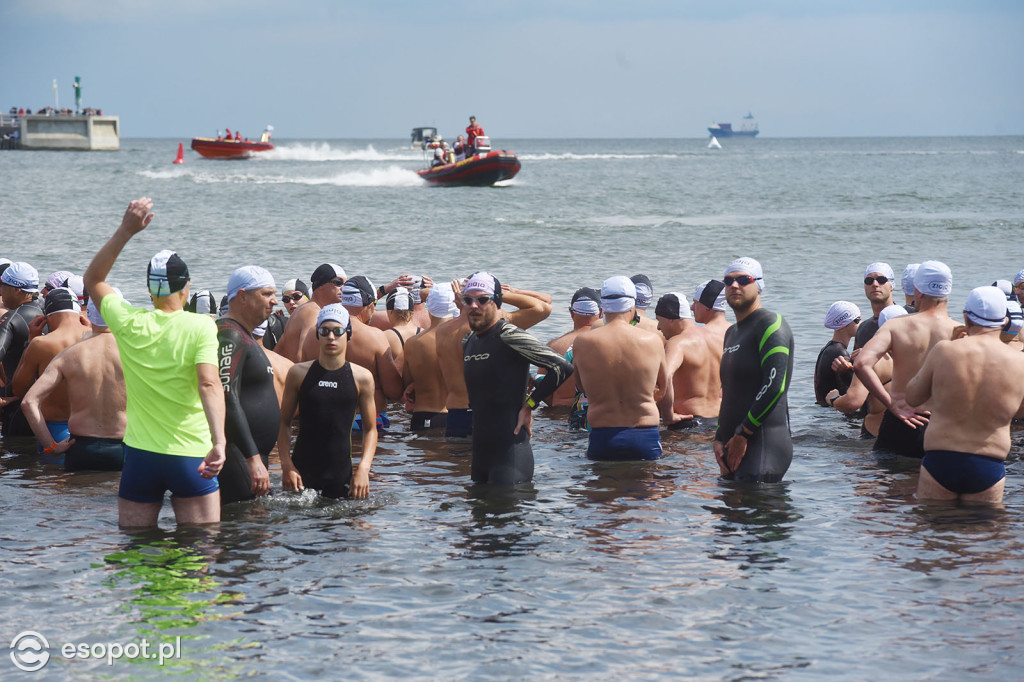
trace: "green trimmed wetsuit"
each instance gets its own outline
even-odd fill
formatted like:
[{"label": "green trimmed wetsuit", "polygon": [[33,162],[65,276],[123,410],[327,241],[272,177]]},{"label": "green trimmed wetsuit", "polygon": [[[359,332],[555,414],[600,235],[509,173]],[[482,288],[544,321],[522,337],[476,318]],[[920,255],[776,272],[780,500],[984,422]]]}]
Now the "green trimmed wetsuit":
[{"label": "green trimmed wetsuit", "polygon": [[782,479],[791,462],[793,447],[790,433],[787,395],[793,367],[793,337],[789,327],[781,315],[759,308],[726,332],[720,373],[723,390],[716,440],[727,444],[740,424],[753,434],[748,439],[746,454],[736,471],[726,477],[741,481],[776,482]]}]

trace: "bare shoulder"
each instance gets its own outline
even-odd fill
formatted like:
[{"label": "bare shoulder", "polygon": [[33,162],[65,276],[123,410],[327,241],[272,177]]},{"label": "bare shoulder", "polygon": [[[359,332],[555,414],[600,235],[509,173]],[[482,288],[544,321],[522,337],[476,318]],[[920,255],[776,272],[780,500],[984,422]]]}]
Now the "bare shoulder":
[{"label": "bare shoulder", "polygon": [[312,360],[294,364],[289,368],[286,379],[289,382],[301,382],[308,373],[314,361]]},{"label": "bare shoulder", "polygon": [[366,368],[349,361],[354,380],[359,387],[368,387],[372,390],[374,387],[374,381],[372,373]]}]

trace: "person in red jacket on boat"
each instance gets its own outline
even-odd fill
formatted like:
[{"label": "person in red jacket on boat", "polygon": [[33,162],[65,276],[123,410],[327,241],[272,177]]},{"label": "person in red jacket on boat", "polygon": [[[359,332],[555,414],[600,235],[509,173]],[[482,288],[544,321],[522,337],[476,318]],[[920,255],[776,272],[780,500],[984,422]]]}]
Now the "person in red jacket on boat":
[{"label": "person in red jacket on boat", "polygon": [[469,125],[466,129],[467,139],[467,155],[471,154],[475,149],[475,141],[477,137],[485,135],[484,130],[477,124],[475,116],[469,116]]}]

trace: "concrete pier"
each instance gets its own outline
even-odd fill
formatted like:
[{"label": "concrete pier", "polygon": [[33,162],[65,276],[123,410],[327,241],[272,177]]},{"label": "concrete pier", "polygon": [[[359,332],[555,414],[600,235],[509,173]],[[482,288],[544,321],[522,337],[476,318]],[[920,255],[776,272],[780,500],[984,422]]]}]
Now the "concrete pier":
[{"label": "concrete pier", "polygon": [[119,116],[79,115],[33,115],[27,114],[17,116],[19,126],[20,148],[26,150],[114,151],[119,150]]}]

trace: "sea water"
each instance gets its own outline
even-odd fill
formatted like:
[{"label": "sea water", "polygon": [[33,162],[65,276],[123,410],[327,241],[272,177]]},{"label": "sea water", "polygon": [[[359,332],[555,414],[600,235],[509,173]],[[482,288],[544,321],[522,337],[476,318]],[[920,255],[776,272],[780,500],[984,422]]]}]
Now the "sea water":
[{"label": "sea water", "polygon": [[[708,437],[665,432],[665,458],[651,463],[594,463],[585,458],[586,436],[567,429],[564,410],[538,409],[533,440],[537,466],[532,484],[502,490],[469,482],[469,443],[409,435],[408,416],[393,408],[393,430],[379,442],[369,500],[333,502],[280,491],[279,468],[272,467],[272,497],[231,506],[217,528],[176,530],[167,504],[158,530],[127,534],[116,527],[116,473],[65,473],[58,460],[37,457],[30,441],[4,442],[0,454],[0,620],[6,641],[33,630],[50,644],[45,679],[200,677],[204,679],[350,677],[357,679],[685,678],[702,679],[1012,679],[1024,663],[1019,637],[1024,590],[1021,437],[1015,433],[1002,508],[924,505],[915,500],[916,462],[876,458],[854,421],[813,404],[813,361],[830,334],[822,322],[831,302],[846,298],[869,310],[861,282],[866,264],[883,259],[899,274],[908,262],[942,259],[955,274],[949,312],[956,318],[969,290],[1024,268],[1020,239],[1024,215],[1024,138],[761,139],[723,142],[723,150],[707,150],[705,140],[500,140],[492,143],[520,154],[521,175],[495,188],[428,187],[414,174],[428,159],[399,140],[278,141],[278,149],[246,161],[212,161],[187,152],[185,165],[171,165],[179,140],[123,139],[120,153],[0,152],[0,256],[33,263],[43,277],[59,268],[81,273],[134,197],[151,196],[156,217],[125,249],[109,279],[141,306],[147,259],[163,247],[177,250],[189,264],[194,286],[224,294],[229,273],[240,264],[263,264],[281,283],[331,261],[381,284],[403,273],[424,274],[441,283],[487,268],[505,283],[554,295],[554,313],[531,331],[546,341],[569,329],[568,296],[611,275],[648,274],[658,296],[670,290],[687,294],[744,254],[762,261],[767,285],[762,303],[787,317],[797,344],[789,400],[795,449],[792,467],[782,484],[751,487],[720,481]],[[127,645],[145,640],[153,647],[181,642],[176,658],[69,658],[61,645]]]}]

